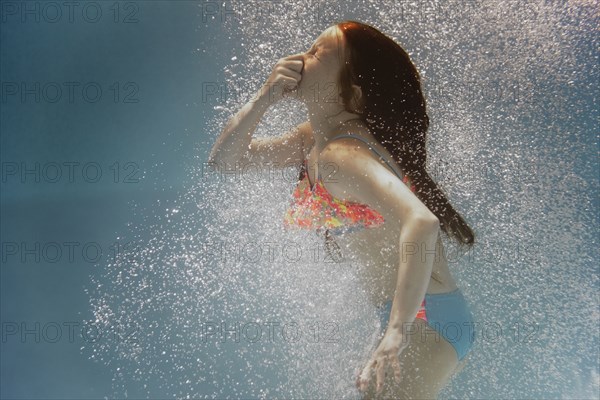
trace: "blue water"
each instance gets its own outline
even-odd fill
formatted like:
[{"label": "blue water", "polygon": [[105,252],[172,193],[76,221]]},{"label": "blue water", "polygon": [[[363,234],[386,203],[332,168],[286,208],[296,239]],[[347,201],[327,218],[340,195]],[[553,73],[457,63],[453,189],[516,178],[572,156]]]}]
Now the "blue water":
[{"label": "blue water", "polygon": [[[441,398],[598,398],[599,390],[598,237],[598,14],[587,1],[527,3],[509,0],[500,5],[475,2],[386,5],[367,1],[347,3],[295,2],[234,2],[221,9],[214,2],[176,1],[103,2],[81,4],[70,21],[68,9],[57,10],[37,2],[2,2],[0,33],[1,227],[1,398],[91,398],[120,397],[273,398],[355,397],[353,372],[367,354],[378,321],[356,281],[351,260],[333,265],[311,251],[321,249],[311,234],[281,232],[281,219],[295,174],[237,180],[207,173],[203,163],[224,122],[258,87],[279,57],[304,50],[320,32],[336,20],[352,18],[371,23],[402,42],[422,74],[432,122],[429,139],[430,170],[477,232],[476,250],[451,260],[451,268],[481,328],[467,367],[442,391]],[[304,119],[303,106],[288,100],[272,108],[256,134],[276,135]],[[277,329],[273,340],[253,340],[252,329],[270,322],[290,327],[297,322],[304,336],[292,340]],[[206,330],[221,322],[247,324],[240,340],[222,339]],[[303,249],[300,259],[280,250]],[[244,258],[234,255],[244,245]]]}]

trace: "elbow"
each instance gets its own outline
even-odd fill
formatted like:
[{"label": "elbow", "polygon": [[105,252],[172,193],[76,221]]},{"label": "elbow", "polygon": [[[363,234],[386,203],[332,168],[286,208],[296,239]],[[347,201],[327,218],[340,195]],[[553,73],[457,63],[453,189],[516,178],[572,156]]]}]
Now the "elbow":
[{"label": "elbow", "polygon": [[211,152],[208,157],[207,161],[205,161],[209,164],[216,164],[217,162],[217,161],[213,153]]},{"label": "elbow", "polygon": [[228,168],[232,168],[235,164],[239,162],[243,162],[249,160],[250,154],[249,150],[244,154],[242,154],[233,150],[227,150],[223,149],[216,145],[211,151],[208,157],[208,163],[225,166]]},{"label": "elbow", "polygon": [[218,165],[223,164],[226,160],[223,159],[222,154],[221,154],[217,152],[211,152],[211,153],[208,158],[207,162],[210,164],[214,165]]},{"label": "elbow", "polygon": [[421,213],[413,216],[409,224],[408,224],[412,230],[424,235],[433,235],[437,236],[440,230],[440,221],[433,213],[429,212],[427,213]]},{"label": "elbow", "polygon": [[218,156],[219,151],[218,150],[218,144],[215,144],[210,151],[207,162],[213,164],[220,162],[220,160]]},{"label": "elbow", "polygon": [[208,158],[207,163],[214,165],[222,165],[231,164],[235,163],[235,161],[223,154],[223,151],[213,148],[210,153]]}]

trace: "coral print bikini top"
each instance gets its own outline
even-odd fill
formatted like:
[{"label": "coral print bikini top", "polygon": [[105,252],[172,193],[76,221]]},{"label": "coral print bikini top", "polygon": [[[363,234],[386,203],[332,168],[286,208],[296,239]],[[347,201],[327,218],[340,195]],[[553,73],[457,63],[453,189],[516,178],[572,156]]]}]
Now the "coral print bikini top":
[{"label": "coral print bikini top", "polygon": [[[289,229],[298,228],[305,229],[326,230],[326,236],[329,230],[338,233],[345,233],[366,228],[374,228],[380,226],[385,222],[382,215],[365,204],[337,199],[328,192],[322,182],[320,172],[315,185],[310,185],[307,169],[307,160],[305,159],[300,171],[299,181],[293,193],[293,199],[284,217],[284,227]],[[407,176],[403,178],[399,176],[406,185],[414,192],[416,188]],[[332,140],[343,137],[350,137],[358,139],[368,144],[364,138],[347,134],[335,136]],[[379,157],[389,164],[376,149],[371,148]],[[389,167],[395,172],[393,168]]]}]

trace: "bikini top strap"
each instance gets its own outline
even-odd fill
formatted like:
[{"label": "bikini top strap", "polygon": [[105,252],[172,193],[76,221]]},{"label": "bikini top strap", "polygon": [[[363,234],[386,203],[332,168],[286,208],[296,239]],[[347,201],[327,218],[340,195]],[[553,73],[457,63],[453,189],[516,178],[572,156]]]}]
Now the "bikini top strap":
[{"label": "bikini top strap", "polygon": [[367,142],[367,140],[359,136],[356,136],[348,134],[341,134],[330,139],[330,141],[332,141],[338,138],[347,137],[358,139],[362,141],[366,144],[370,146],[368,147],[375,152],[390,168],[401,180],[404,178],[397,174],[395,170],[383,156],[373,147]]},{"label": "bikini top strap", "polygon": [[[300,169],[300,171],[298,179],[299,181],[305,178],[305,176],[308,180],[310,185],[310,178],[308,175],[308,160],[309,159],[305,158]],[[317,179],[320,180],[321,178],[320,170],[319,169]],[[316,182],[312,184],[316,184]]]}]

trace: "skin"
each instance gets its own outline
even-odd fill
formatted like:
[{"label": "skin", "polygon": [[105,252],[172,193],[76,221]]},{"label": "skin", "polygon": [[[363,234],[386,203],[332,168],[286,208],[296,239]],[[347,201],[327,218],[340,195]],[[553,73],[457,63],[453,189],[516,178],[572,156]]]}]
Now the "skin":
[{"label": "skin", "polygon": [[[366,398],[435,398],[450,377],[464,366],[466,359],[459,364],[454,347],[422,320],[415,317],[424,293],[445,293],[458,288],[449,271],[439,232],[439,221],[394,173],[404,175],[391,155],[372,135],[356,113],[345,110],[337,85],[338,73],[345,56],[345,42],[342,34],[335,25],[321,33],[307,53],[296,54],[280,60],[254,100],[246,105],[230,120],[211,151],[209,162],[268,162],[301,164],[306,157],[310,182],[315,183],[320,170],[325,190],[338,199],[366,204],[380,213],[386,222],[380,227],[353,232],[335,238],[341,249],[353,249],[343,256],[354,256],[362,267],[358,273],[374,306],[379,306],[390,299],[394,300],[387,329],[369,360],[357,376],[356,385]],[[292,96],[303,102],[308,110],[309,120],[280,138],[251,138],[252,134],[267,108],[285,96]],[[412,243],[434,251],[412,257],[401,255],[400,250],[405,243]],[[352,138],[330,139],[344,132],[363,137],[392,165],[394,172],[363,142]],[[354,85],[353,111],[360,110],[361,87]],[[411,322],[420,334],[407,335],[400,328]]]}]

